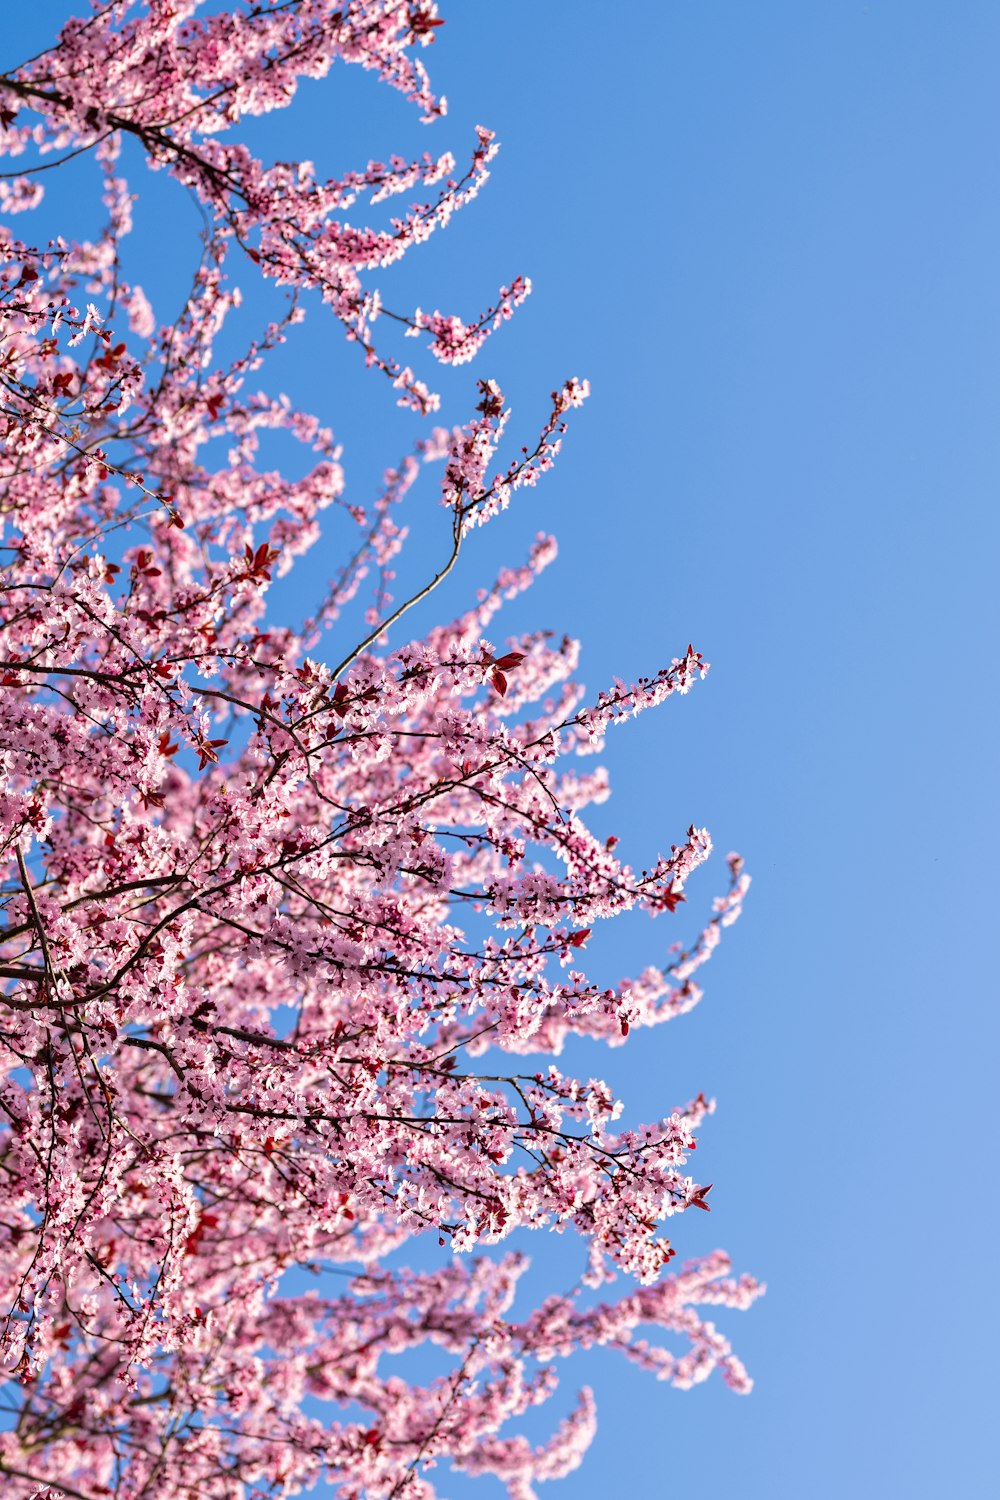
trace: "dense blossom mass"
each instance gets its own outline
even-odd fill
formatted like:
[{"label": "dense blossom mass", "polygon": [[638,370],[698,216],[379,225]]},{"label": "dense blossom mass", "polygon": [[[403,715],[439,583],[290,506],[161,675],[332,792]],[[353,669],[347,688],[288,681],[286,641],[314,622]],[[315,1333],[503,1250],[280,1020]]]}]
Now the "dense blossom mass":
[{"label": "dense blossom mass", "polygon": [[[445,224],[485,182],[496,142],[481,128],[464,166],[449,154],[377,163],[327,182],[305,161],[266,164],[238,139],[241,119],[287,106],[301,81],[354,62],[406,95],[429,121],[445,112],[419,59],[443,23],[434,4],[407,0],[246,0],[212,11],[197,0],[98,0],[43,53],[0,76],[0,565],[0,899],[0,1048],[0,1474],[5,1498],[236,1500],[296,1493],[323,1477],[343,1500],[429,1500],[447,1468],[501,1476],[515,1500],[576,1465],[594,1427],[589,1393],[541,1447],[521,1436],[515,1419],[550,1396],[564,1355],[605,1344],[682,1388],[718,1370],[739,1391],[749,1381],[704,1308],[747,1306],[760,1289],[718,1253],[675,1269],[664,1220],[707,1203],[708,1186],[688,1173],[704,1096],[641,1128],[623,1128],[620,1103],[600,1079],[570,1077],[553,1062],[570,1036],[623,1040],[698,1003],[694,974],[739,912],[748,879],[731,855],[729,890],[691,947],[609,989],[580,968],[593,925],[625,911],[673,912],[711,842],[694,826],[648,870],[633,870],[583,816],[609,789],[592,760],[610,726],[695,685],[707,666],[691,645],[655,675],[588,697],[574,681],[577,644],[542,631],[495,643],[494,618],[555,556],[545,536],[454,621],[409,641],[400,618],[456,564],[465,537],[548,471],[587,384],[574,378],[553,393],[549,420],[511,463],[496,457],[510,416],[497,385],[485,380],[465,427],[427,429],[369,508],[346,499],[338,449],[322,421],[259,389],[255,379],[310,297],[388,381],[387,396],[427,414],[438,398],[382,341],[396,323],[445,364],[468,361],[531,290],[516,276],[471,323],[450,312],[389,312],[371,277]],[[120,162],[127,157],[170,174],[205,210],[204,248],[183,310],[157,314],[122,267],[133,197]],[[414,599],[392,600],[393,562],[404,540],[396,507],[426,470],[450,518],[450,553]],[[313,546],[332,507],[357,531],[340,571],[304,626],[282,625],[266,612],[268,585]],[[521,1229],[573,1229],[590,1257],[581,1287],[514,1312],[522,1254],[487,1248]],[[107,224],[95,239],[31,239],[31,211],[58,190],[60,163],[89,155]],[[237,356],[221,356],[239,269],[288,289],[287,311]],[[309,455],[290,478],[262,461],[275,431]],[[426,1378],[397,1372],[394,1356],[434,1345]],[[679,1334],[682,1353],[669,1352],[655,1331]]]}]

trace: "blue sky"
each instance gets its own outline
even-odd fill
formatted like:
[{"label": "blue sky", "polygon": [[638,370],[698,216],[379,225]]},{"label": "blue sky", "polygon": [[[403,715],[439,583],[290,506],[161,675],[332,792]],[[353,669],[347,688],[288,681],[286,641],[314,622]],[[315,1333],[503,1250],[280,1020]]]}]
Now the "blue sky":
[{"label": "blue sky", "polygon": [[[448,421],[468,418],[476,375],[500,380],[527,442],[543,418],[548,390],[570,374],[590,377],[594,398],[575,420],[557,471],[475,539],[459,573],[413,623],[414,631],[466,603],[501,563],[518,563],[540,527],[559,536],[560,560],[503,623],[579,635],[587,684],[652,672],[692,640],[714,664],[698,691],[608,736],[613,798],[596,816],[641,867],[694,821],[711,827],[719,853],[676,918],[620,924],[593,951],[610,979],[660,960],[725,883],[721,854],[739,848],[755,881],[745,914],[703,975],[707,998],[693,1015],[581,1064],[604,1073],[640,1119],[705,1089],[720,1105],[702,1132],[698,1172],[716,1183],[712,1214],[677,1222],[681,1255],[721,1245],[770,1288],[753,1312],[718,1317],[758,1383],[745,1401],[716,1384],[677,1394],[607,1357],[582,1360],[566,1382],[594,1384],[602,1426],[585,1467],[550,1492],[561,1500],[616,1494],[833,1500],[835,1496],[984,1497],[994,1493],[995,1205],[996,984],[989,937],[996,887],[996,497],[1000,468],[1000,7],[905,0],[740,0],[474,5],[452,2],[427,62],[452,111],[428,130],[399,99],[351,69],[305,91],[296,109],[254,124],[255,148],[277,157],[305,154],[330,173],[397,150],[469,150],[477,121],[495,129],[504,147],[484,195],[383,283],[387,305],[478,313],[517,271],[532,276],[535,295],[469,368],[419,371],[443,390]],[[362,501],[420,430],[319,315],[281,355],[269,382],[328,419],[344,442],[348,483]],[[158,298],[184,283],[198,218],[162,178],[141,184],[134,272]],[[431,484],[408,505],[413,579],[447,550]],[[71,9],[51,0],[4,22],[4,62],[12,64]],[[560,1238],[542,1252],[553,1289],[579,1269],[572,1242]],[[449,1494],[496,1496],[495,1485],[455,1481]]]}]

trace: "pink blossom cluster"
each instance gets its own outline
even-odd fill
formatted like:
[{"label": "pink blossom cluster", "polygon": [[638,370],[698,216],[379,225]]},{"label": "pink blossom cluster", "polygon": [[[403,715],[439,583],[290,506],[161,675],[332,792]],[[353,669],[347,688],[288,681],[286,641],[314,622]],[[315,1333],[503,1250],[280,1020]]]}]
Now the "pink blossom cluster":
[{"label": "pink blossom cluster", "polygon": [[[286,287],[318,289],[352,340],[361,344],[367,364],[380,368],[402,392],[401,401],[420,411],[437,409],[438,397],[373,340],[373,323],[384,314],[416,334],[430,332],[432,350],[446,363],[467,358],[531,290],[523,276],[501,289],[496,306],[468,328],[459,318],[391,313],[363,273],[390,266],[448,222],[483,186],[498,147],[491,131],[479,126],[469,163],[459,175],[453,154],[372,162],[337,179],[318,180],[310,161],[265,163],[227,135],[241,119],[289,106],[302,80],[323,78],[337,60],[361,65],[419,105],[427,121],[445,113],[445,101],[434,96],[415,48],[428,46],[443,23],[432,0],[314,0],[275,4],[273,0],[250,0],[205,16],[201,0],[109,0],[84,21],[67,21],[57,46],[2,77],[4,151],[33,161],[4,179],[0,208],[14,213],[37,206],[45,189],[39,173],[84,150],[110,163],[125,136],[140,143],[150,167],[166,170],[195,194],[212,216],[218,244],[241,252],[267,277]],[[373,207],[418,188],[430,194],[383,225],[356,223],[345,216],[362,197]]]},{"label": "pink blossom cluster", "polygon": [[[298,304],[235,355],[218,352],[241,296],[226,275],[232,251],[295,291],[315,288],[407,398],[421,388],[370,343],[381,300],[360,279],[442,225],[483,179],[495,145],[482,130],[470,174],[455,181],[450,158],[380,165],[322,184],[305,161],[265,168],[230,134],[242,116],[279,108],[338,59],[370,69],[431,117],[441,113],[416,54],[443,24],[434,4],[405,0],[247,0],[209,14],[193,0],[110,0],[65,26],[56,46],[0,79],[0,151],[21,161],[0,202],[7,215],[35,205],[41,168],[89,152],[100,174],[108,225],[95,239],[33,244],[0,222],[0,983],[0,1378],[10,1421],[0,1425],[0,1475],[10,1499],[257,1500],[333,1479],[343,1500],[432,1500],[438,1467],[500,1475],[516,1500],[577,1464],[594,1428],[590,1395],[541,1448],[503,1427],[553,1394],[557,1359],[607,1345],[682,1388],[718,1371],[738,1391],[750,1382],[704,1307],[745,1308],[761,1290],[718,1254],[676,1269],[666,1221],[711,1205],[689,1162],[710,1103],[704,1096],[635,1127],[605,1081],[564,1075],[549,1059],[573,1035],[615,1043],[696,1003],[691,975],[739,913],[748,879],[731,856],[731,888],[690,950],[609,988],[587,977],[581,962],[595,924],[631,910],[671,914],[712,845],[699,827],[638,870],[584,816],[609,795],[606,773],[578,765],[612,723],[688,690],[707,670],[693,647],[655,675],[586,700],[575,641],[538,631],[491,639],[497,616],[556,556],[545,535],[456,618],[408,641],[398,622],[457,565],[467,535],[550,469],[585,381],[558,388],[539,436],[506,465],[497,457],[511,418],[497,384],[482,380],[473,418],[420,439],[368,508],[347,497],[339,447],[325,422],[258,387],[269,353],[293,333]],[[203,202],[211,227],[183,309],[162,324],[121,264],[132,208],[118,147],[127,136]],[[392,599],[401,503],[428,466],[437,466],[451,533],[438,573],[402,603]],[[486,1252],[524,1229],[569,1231],[584,1251],[578,1287],[517,1320],[510,1312],[522,1258]],[[316,542],[333,510],[356,538],[303,628],[272,619],[268,591]],[[520,279],[477,324],[417,315],[439,358],[461,362],[528,292]],[[440,192],[379,231],[351,228],[341,216],[362,191],[377,200],[434,184]],[[421,1382],[396,1372],[392,1358],[425,1345],[447,1354],[451,1373]],[[264,462],[262,443],[278,431],[306,455],[294,478]],[[400,1258],[418,1236],[440,1257],[437,1270],[407,1271]],[[318,1272],[316,1291],[288,1291],[289,1273]],[[628,1289],[604,1304],[595,1291],[621,1276]]]},{"label": "pink blossom cluster", "polygon": [[474,324],[468,325],[455,315],[446,316],[437,311],[428,315],[416,309],[408,336],[415,336],[422,330],[428,330],[433,336],[430,349],[441,362],[457,365],[471,360],[483,345],[489,333],[511,318],[515,309],[531,294],[531,284],[528,278],[519,275],[509,287],[501,287],[497,304],[486,312]]}]

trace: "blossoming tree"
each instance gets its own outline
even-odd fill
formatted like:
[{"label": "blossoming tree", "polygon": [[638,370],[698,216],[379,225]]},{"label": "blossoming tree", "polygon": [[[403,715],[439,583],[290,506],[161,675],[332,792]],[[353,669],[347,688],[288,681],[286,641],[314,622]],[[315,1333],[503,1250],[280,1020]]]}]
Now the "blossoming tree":
[{"label": "blossoming tree", "polygon": [[[238,139],[241,119],[288,105],[299,81],[354,62],[405,94],[428,120],[445,112],[418,57],[443,23],[433,3],[404,0],[246,0],[211,11],[198,0],[94,0],[48,50],[0,77],[0,436],[0,724],[0,1016],[0,1467],[4,1496],[226,1500],[294,1493],[324,1477],[344,1500],[433,1497],[436,1465],[501,1476],[517,1500],[577,1463],[594,1427],[589,1393],[542,1448],[518,1433],[516,1418],[552,1393],[558,1360],[585,1346],[608,1345],[680,1387],[719,1371],[737,1391],[749,1381],[702,1307],[745,1307],[759,1291],[718,1253],[675,1270],[663,1220],[708,1201],[685,1165],[709,1102],[701,1097],[644,1128],[622,1129],[610,1089],[537,1061],[577,1035],[614,1044],[697,1003],[694,973],[738,914],[747,883],[738,858],[704,931],[669,965],[602,988],[578,967],[593,924],[627,910],[673,911],[711,842],[694,826],[651,870],[634,871],[582,816],[608,789],[586,761],[611,725],[694,685],[706,666],[692,646],[655,674],[588,700],[572,681],[577,645],[540,633],[489,643],[492,619],[555,555],[547,537],[456,620],[408,640],[389,567],[403,540],[395,508],[426,466],[437,474],[452,545],[419,600],[457,563],[465,537],[550,468],[584,381],[556,390],[545,427],[508,467],[494,458],[509,419],[500,390],[486,380],[464,428],[428,428],[369,509],[345,499],[337,449],[321,420],[259,390],[254,379],[313,291],[397,400],[426,415],[438,404],[427,384],[385,352],[378,334],[393,319],[443,363],[467,361],[531,289],[516,279],[478,320],[387,310],[369,276],[439,228],[480,189],[496,146],[481,129],[464,170],[448,155],[383,163],[325,182],[304,162],[266,165]],[[206,217],[203,256],[180,316],[162,326],[121,265],[132,200],[118,160],[125,139],[199,201]],[[516,1230],[570,1227],[588,1246],[587,1290],[512,1315],[521,1254],[492,1250]],[[313,546],[330,507],[343,508],[358,540],[310,619],[295,629],[267,615],[268,584]],[[108,226],[94,240],[15,234],[63,161],[86,153],[102,176]],[[218,354],[238,266],[289,290],[288,313],[234,359]],[[272,431],[289,433],[311,456],[296,479],[264,467],[259,446]],[[450,1369],[421,1383],[394,1373],[392,1355],[433,1344]],[[348,214],[402,196],[410,205],[376,229]],[[376,584],[361,631],[346,629],[367,577]],[[639,1336],[642,1324],[681,1335],[680,1354]],[[405,1269],[405,1246],[420,1238],[434,1252]]]}]

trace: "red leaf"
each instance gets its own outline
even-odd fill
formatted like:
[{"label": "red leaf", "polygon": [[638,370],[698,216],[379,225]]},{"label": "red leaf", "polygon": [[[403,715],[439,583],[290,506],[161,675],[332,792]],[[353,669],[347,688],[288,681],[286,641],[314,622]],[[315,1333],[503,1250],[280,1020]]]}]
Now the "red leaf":
[{"label": "red leaf", "polygon": [[592,928],[585,928],[568,934],[565,940],[567,944],[578,948],[584,944],[591,934]]},{"label": "red leaf", "polygon": [[206,740],[199,738],[196,746],[199,756],[199,770],[204,769],[209,762],[218,763],[217,749],[229,744],[228,739],[220,739]]},{"label": "red leaf", "polygon": [[497,660],[495,664],[496,667],[503,670],[509,670],[519,665],[525,658],[525,654],[520,652],[509,652]]},{"label": "red leaf", "polygon": [[507,680],[503,673],[497,668],[494,668],[490,675],[491,681],[495,689],[500,696],[505,696],[507,688]]}]

